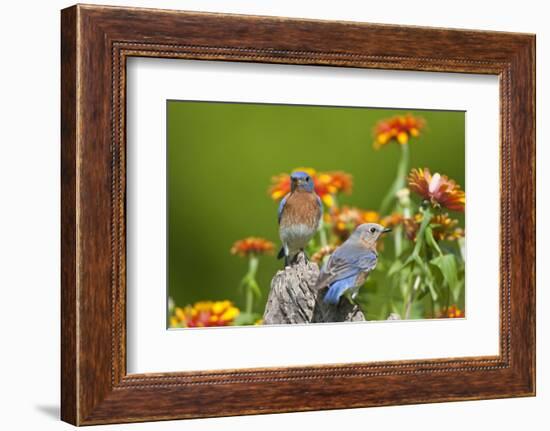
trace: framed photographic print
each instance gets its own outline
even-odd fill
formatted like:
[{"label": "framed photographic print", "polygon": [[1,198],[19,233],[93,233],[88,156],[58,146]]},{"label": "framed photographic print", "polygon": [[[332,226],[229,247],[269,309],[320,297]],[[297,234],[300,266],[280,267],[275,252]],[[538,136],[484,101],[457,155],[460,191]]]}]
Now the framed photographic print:
[{"label": "framed photographic print", "polygon": [[534,35],[81,5],[62,10],[62,420],[79,425],[525,396],[535,395],[535,53]]}]

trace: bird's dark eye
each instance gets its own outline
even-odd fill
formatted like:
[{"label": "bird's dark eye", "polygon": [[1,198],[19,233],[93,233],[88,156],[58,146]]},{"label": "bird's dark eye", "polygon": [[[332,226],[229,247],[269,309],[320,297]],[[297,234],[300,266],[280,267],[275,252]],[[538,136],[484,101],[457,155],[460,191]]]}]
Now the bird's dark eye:
[{"label": "bird's dark eye", "polygon": [[370,229],[370,231],[371,233],[375,233],[376,229],[374,227]]},{"label": "bird's dark eye", "polygon": [[306,177],[306,182],[309,182],[310,181],[310,177]]}]

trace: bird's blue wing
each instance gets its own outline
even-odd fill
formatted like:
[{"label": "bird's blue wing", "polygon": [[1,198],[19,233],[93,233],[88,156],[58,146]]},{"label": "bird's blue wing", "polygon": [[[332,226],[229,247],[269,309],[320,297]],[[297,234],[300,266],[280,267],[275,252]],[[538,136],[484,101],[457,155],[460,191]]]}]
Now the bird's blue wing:
[{"label": "bird's blue wing", "polygon": [[360,273],[371,271],[377,265],[377,254],[374,250],[369,250],[351,245],[349,246],[343,245],[336,250],[331,256],[325,267],[322,270],[317,283],[318,288],[331,285],[337,281],[347,279],[351,277],[355,278]]},{"label": "bird's blue wing", "polygon": [[290,193],[286,195],[285,195],[281,201],[280,201],[278,209],[278,223],[280,224],[283,211],[287,200],[290,194]]},{"label": "bird's blue wing", "polygon": [[347,278],[342,279],[335,282],[330,286],[325,295],[323,299],[324,302],[334,305],[337,305],[341,297],[347,289],[355,287],[356,276],[354,275]]},{"label": "bird's blue wing", "polygon": [[362,282],[357,278],[362,274],[367,273],[376,267],[377,260],[377,255],[375,251],[362,249],[352,246],[343,246],[336,250],[323,270],[319,278],[321,283],[321,287],[328,285],[329,287],[323,299],[325,303],[337,305],[341,297],[348,289],[356,287],[357,284]]}]

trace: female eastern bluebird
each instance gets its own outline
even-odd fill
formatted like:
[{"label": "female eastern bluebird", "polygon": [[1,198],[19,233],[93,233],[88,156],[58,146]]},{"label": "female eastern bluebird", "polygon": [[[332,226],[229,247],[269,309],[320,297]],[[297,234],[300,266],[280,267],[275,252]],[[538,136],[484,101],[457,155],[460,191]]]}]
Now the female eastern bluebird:
[{"label": "female eastern bluebird", "polygon": [[391,230],[375,223],[366,223],[358,226],[352,234],[330,257],[327,263],[320,273],[316,286],[318,290],[328,285],[328,289],[323,299],[325,303],[337,305],[343,295],[349,295],[354,300],[360,288],[364,283],[368,275],[375,267],[377,263],[376,242],[380,235]]},{"label": "female eastern bluebird", "polygon": [[321,200],[314,190],[314,183],[311,177],[305,172],[298,171],[291,174],[291,192],[286,195],[280,202],[278,210],[279,233],[283,245],[278,255],[278,259],[285,257],[285,265],[290,265],[298,253],[302,251],[309,241],[314,235],[319,227],[323,211]]}]

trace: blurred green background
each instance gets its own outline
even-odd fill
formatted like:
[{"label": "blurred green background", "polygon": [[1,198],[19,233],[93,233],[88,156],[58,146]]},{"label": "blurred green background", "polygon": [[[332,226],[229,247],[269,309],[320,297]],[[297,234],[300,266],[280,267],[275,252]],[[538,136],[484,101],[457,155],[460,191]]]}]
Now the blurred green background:
[{"label": "blurred green background", "polygon": [[[428,167],[433,171],[444,173],[465,187],[465,114],[461,111],[438,111],[231,103],[167,101],[168,187],[168,292],[177,305],[183,306],[201,300],[231,300],[240,308],[244,308],[244,296],[237,288],[247,269],[247,260],[231,255],[229,251],[234,241],[249,236],[260,236],[275,242],[278,251],[277,203],[267,193],[272,175],[290,171],[297,167],[310,167],[325,171],[342,170],[353,175],[354,184],[352,195],[341,195],[340,204],[376,210],[395,177],[400,150],[395,143],[373,150],[373,128],[378,121],[396,115],[409,113],[426,119],[426,127],[419,138],[413,138],[410,145],[411,167]],[[283,264],[273,256],[260,257],[258,281],[262,290],[262,302],[256,304],[255,311],[262,314],[272,276]],[[463,215],[452,214],[463,222]]]}]

